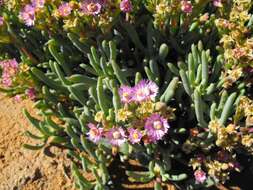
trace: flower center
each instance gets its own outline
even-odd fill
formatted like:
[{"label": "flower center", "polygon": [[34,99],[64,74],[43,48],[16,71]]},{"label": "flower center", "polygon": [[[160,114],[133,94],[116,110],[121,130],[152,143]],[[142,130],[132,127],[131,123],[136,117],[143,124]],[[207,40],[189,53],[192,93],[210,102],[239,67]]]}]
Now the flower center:
[{"label": "flower center", "polygon": [[89,3],[91,4],[87,5],[87,9],[91,12],[95,12],[98,11],[99,8],[97,4],[95,3]]},{"label": "flower center", "polygon": [[141,89],[136,92],[137,96],[142,98],[150,94],[150,90],[146,88],[142,89]]},{"label": "flower center", "polygon": [[63,10],[63,14],[67,15],[68,13],[69,15],[69,8],[67,7],[66,6]]},{"label": "flower center", "polygon": [[116,131],[114,132],[113,133],[113,138],[115,139],[119,139],[121,136],[120,132]]},{"label": "flower center", "polygon": [[132,136],[134,140],[135,139],[138,139],[139,137],[138,133],[136,132],[134,132]]},{"label": "flower center", "polygon": [[157,129],[158,130],[162,128],[163,126],[161,122],[162,121],[155,121],[153,125],[155,129]]},{"label": "flower center", "polygon": [[129,98],[129,93],[125,92],[124,94],[123,92],[123,96],[126,100],[127,99]]},{"label": "flower center", "polygon": [[92,137],[98,136],[96,135],[98,134],[96,129],[91,129],[90,134]]}]

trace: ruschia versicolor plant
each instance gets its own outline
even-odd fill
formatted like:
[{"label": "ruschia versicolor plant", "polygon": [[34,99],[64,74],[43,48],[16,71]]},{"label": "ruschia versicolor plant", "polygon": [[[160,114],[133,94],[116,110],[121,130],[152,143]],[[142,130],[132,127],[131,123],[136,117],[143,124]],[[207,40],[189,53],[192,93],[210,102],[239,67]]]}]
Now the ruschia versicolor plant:
[{"label": "ruschia versicolor plant", "polygon": [[[71,170],[75,180],[76,188],[101,190],[108,189],[123,189],[114,177],[114,170],[110,171],[111,167],[124,168],[130,182],[153,183],[155,190],[161,190],[165,184],[173,184],[182,189],[205,189],[231,180],[231,175],[249,168],[252,163],[253,146],[252,59],[253,46],[252,23],[252,2],[248,0],[242,1],[228,1],[218,0],[204,1],[182,0],[137,1],[129,0],[110,1],[106,0],[80,0],[62,1],[34,0],[20,1],[0,1],[0,91],[14,98],[15,103],[27,98],[34,101],[40,119],[33,118],[25,109],[24,114],[39,131],[38,135],[26,132],[28,136],[42,142],[35,145],[24,144],[25,148],[36,150],[53,145],[65,147],[72,162]],[[141,166],[139,171],[132,171],[130,166],[133,160]],[[86,173],[93,176],[93,180],[84,177]]]}]

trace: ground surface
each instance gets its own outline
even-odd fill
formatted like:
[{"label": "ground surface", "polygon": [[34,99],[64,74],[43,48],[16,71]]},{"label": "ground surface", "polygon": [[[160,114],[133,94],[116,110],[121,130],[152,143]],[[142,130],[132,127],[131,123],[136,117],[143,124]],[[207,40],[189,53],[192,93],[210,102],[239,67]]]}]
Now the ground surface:
[{"label": "ground surface", "polygon": [[[32,104],[31,102],[27,101],[16,103],[10,98],[6,98],[0,94],[0,190],[74,190],[71,184],[71,180],[64,174],[63,170],[64,166],[69,167],[70,164],[64,152],[56,148],[49,149],[56,155],[51,155],[51,157],[45,155],[45,151],[34,151],[23,149],[22,144],[26,143],[35,144],[36,142],[25,136],[24,133],[27,130],[36,133],[32,126],[28,122],[22,114],[22,108],[27,108],[29,112],[33,113]],[[128,190],[132,189],[139,190],[152,190],[152,183],[146,185],[138,184],[131,184],[127,181],[123,170],[119,171],[112,171],[115,169],[110,170],[117,175],[115,181],[117,185],[117,190]],[[176,190],[171,185],[163,188],[169,190]],[[219,189],[228,190],[228,189],[220,187]],[[243,190],[253,190],[251,189],[243,188]],[[240,189],[238,188],[230,188],[233,189]]]},{"label": "ground surface", "polygon": [[57,190],[72,189],[69,182],[69,179],[63,175],[63,164],[68,165],[69,163],[62,152],[54,148],[53,152],[58,152],[54,158],[46,156],[42,151],[33,151],[24,149],[21,147],[23,143],[36,143],[24,135],[25,130],[29,129],[29,130],[33,131],[31,126],[22,114],[22,108],[25,107],[30,111],[32,110],[32,104],[28,100],[21,103],[14,103],[12,99],[5,98],[3,95],[0,95],[0,190]]}]

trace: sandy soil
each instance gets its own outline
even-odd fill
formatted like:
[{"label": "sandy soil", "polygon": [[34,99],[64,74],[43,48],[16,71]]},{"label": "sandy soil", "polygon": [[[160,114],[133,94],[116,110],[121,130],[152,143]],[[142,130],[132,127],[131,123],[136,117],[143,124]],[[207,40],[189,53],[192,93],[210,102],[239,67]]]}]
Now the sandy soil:
[{"label": "sandy soil", "polygon": [[24,135],[25,130],[31,130],[32,132],[36,132],[22,114],[22,108],[26,107],[32,113],[32,103],[28,101],[25,101],[21,103],[14,103],[12,99],[6,98],[2,95],[0,95],[0,190],[66,190],[72,189],[70,185],[70,180],[63,173],[63,165],[69,166],[69,162],[65,158],[65,154],[56,148],[52,148],[52,152],[56,153],[54,157],[49,157],[44,154],[43,151],[33,151],[22,148],[22,144],[27,143],[37,143]]}]

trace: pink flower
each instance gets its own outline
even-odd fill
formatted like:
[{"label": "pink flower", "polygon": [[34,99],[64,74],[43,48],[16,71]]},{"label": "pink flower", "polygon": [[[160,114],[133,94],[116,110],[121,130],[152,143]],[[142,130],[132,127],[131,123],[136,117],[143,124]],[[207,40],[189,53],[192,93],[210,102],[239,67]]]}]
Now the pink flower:
[{"label": "pink flower", "polygon": [[58,11],[60,16],[65,17],[69,15],[70,13],[71,15],[72,8],[69,3],[65,3],[67,2],[63,3],[59,6]]},{"label": "pink flower", "polygon": [[132,11],[133,7],[131,1],[132,0],[122,0],[120,4],[120,10],[126,13],[128,13]]},{"label": "pink flower", "polygon": [[213,0],[213,5],[216,7],[222,7],[223,5],[222,4],[222,0]]},{"label": "pink flower", "polygon": [[129,135],[129,139],[132,144],[138,143],[142,140],[141,139],[143,136],[141,132],[142,131],[137,130],[139,129],[130,128],[128,129]]},{"label": "pink flower", "polygon": [[26,95],[32,100],[34,100],[36,97],[36,92],[34,88],[30,88],[26,90]]},{"label": "pink flower", "polygon": [[104,4],[104,1],[100,0],[86,0],[82,2],[81,6],[81,10],[84,14],[89,15],[98,15],[101,11]]},{"label": "pink flower", "polygon": [[158,87],[154,82],[147,80],[141,80],[134,88],[134,98],[133,96],[134,101],[138,102],[142,102],[148,100],[154,100],[155,98],[158,93]]},{"label": "pink flower", "polygon": [[128,103],[132,102],[133,98],[132,100],[133,96],[133,88],[132,88],[128,86],[123,85],[123,87],[122,85],[119,89],[119,93],[121,100],[122,103]]},{"label": "pink flower", "polygon": [[0,17],[0,25],[1,27],[4,23],[4,19],[1,15]]},{"label": "pink flower", "polygon": [[24,21],[27,26],[31,26],[34,25],[35,21],[35,8],[31,5],[27,4],[29,5],[27,5],[21,10],[20,15],[21,19]]},{"label": "pink flower", "polygon": [[9,59],[11,60],[6,60],[0,63],[1,66],[2,64],[3,72],[3,73],[7,75],[12,76],[16,75],[18,71],[18,64],[16,60],[17,59]]},{"label": "pink flower", "polygon": [[43,8],[45,3],[45,0],[32,0],[31,2],[33,7],[36,8]]},{"label": "pink flower", "polygon": [[248,132],[251,133],[253,133],[253,128],[251,128],[253,127],[249,128]]},{"label": "pink flower", "polygon": [[166,119],[162,117],[158,114],[154,113],[148,118],[147,119],[145,123],[145,128],[147,132],[148,137],[151,142],[155,142],[162,139],[164,136],[168,131],[169,126]]},{"label": "pink flower", "polygon": [[14,101],[18,103],[21,102],[22,98],[21,99],[21,95],[15,95],[13,99]]},{"label": "pink flower", "polygon": [[119,146],[123,144],[125,141],[126,143],[126,137],[124,129],[120,127],[115,127],[111,129],[110,130],[110,131],[106,133],[106,137],[113,146]]},{"label": "pink flower", "polygon": [[202,170],[198,169],[200,170],[196,170],[194,173],[195,179],[197,183],[204,183],[204,182],[206,179],[206,173]]},{"label": "pink flower", "polygon": [[8,60],[0,61],[0,66],[1,66],[3,71],[2,72],[2,84],[7,87],[10,87],[12,84],[12,77],[16,75],[18,72],[18,64],[16,60],[15,59],[12,59]]},{"label": "pink flower", "polygon": [[185,0],[181,1],[181,10],[186,13],[191,13],[192,11],[192,6],[191,1],[190,1]]},{"label": "pink flower", "polygon": [[10,73],[11,75],[11,73],[15,74],[18,70],[18,61],[17,63],[16,59],[9,59],[7,60],[1,61],[0,64],[4,70],[4,71]]},{"label": "pink flower", "polygon": [[88,138],[89,140],[95,143],[98,143],[102,138],[103,132],[103,128],[99,128],[98,125],[92,124],[94,123],[89,123],[88,125],[89,129],[90,129],[88,133],[87,132]]},{"label": "pink flower", "polygon": [[12,84],[12,80],[10,76],[4,73],[3,75],[2,73],[2,81],[1,79],[2,84],[6,87],[10,87]]}]

